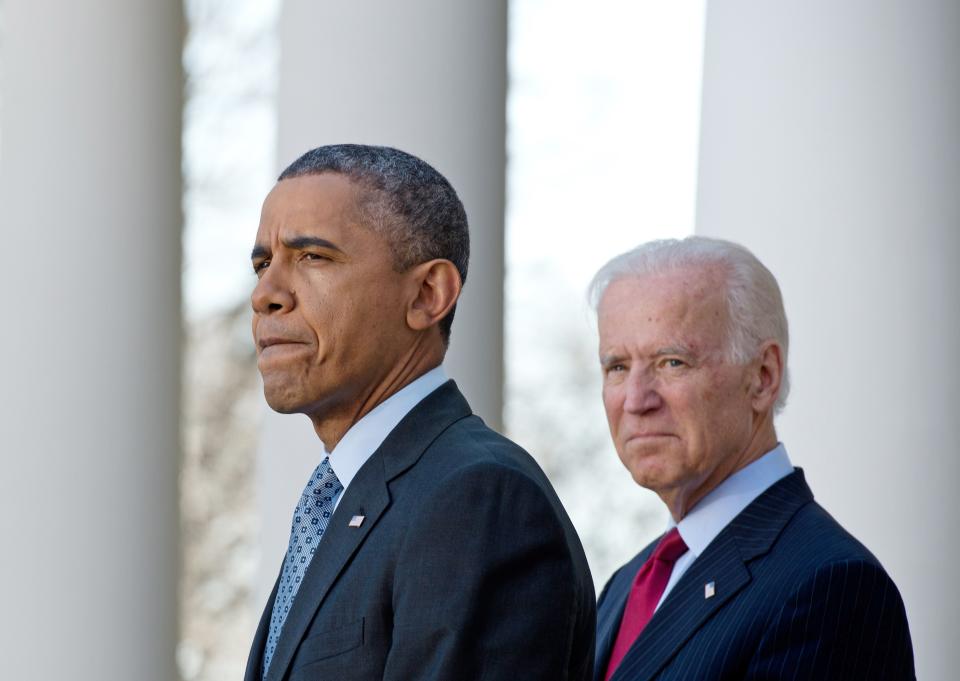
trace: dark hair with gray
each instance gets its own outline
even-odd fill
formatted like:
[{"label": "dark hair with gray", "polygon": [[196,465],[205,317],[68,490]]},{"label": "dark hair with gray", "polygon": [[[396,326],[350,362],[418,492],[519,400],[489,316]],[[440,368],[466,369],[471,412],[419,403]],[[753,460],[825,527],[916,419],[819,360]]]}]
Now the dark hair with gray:
[{"label": "dark hair with gray", "polygon": [[789,342],[788,325],[779,285],[771,272],[746,248],[730,241],[692,235],[682,240],[668,239],[648,242],[612,259],[597,272],[590,285],[588,294],[591,305],[596,310],[607,287],[613,282],[625,276],[641,277],[687,267],[717,267],[723,276],[727,302],[727,360],[744,364],[754,358],[763,342],[774,339],[782,349],[785,368],[775,406],[777,414],[784,408],[789,391],[789,374],[786,368]]},{"label": "dark hair with gray", "polygon": [[[395,148],[354,144],[338,144],[319,147],[304,154],[290,165],[279,175],[278,181],[309,175],[337,173],[345,176],[366,191],[360,192],[357,208],[364,224],[382,234],[390,245],[396,271],[404,271],[415,265],[434,259],[450,260],[458,270],[462,283],[466,281],[469,256],[469,234],[465,210],[453,187],[438,171],[421,159]],[[448,344],[455,310],[455,305],[439,325],[444,344]]]}]

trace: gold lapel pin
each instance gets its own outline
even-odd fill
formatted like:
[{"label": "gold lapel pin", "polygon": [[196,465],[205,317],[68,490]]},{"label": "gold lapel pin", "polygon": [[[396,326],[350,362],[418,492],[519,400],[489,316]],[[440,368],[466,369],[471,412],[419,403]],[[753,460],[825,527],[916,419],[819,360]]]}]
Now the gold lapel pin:
[{"label": "gold lapel pin", "polygon": [[715,586],[715,582],[711,581],[711,582],[704,584],[704,598],[708,599],[715,596],[716,591]]},{"label": "gold lapel pin", "polygon": [[354,515],[349,522],[347,526],[354,528],[359,528],[362,524],[365,519],[365,515]]}]

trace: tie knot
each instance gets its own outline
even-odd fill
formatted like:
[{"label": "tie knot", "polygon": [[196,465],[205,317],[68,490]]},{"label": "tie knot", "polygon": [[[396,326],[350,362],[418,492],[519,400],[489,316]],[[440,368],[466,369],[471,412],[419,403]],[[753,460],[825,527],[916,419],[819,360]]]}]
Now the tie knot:
[{"label": "tie knot", "polygon": [[666,533],[657,546],[652,557],[653,559],[672,564],[689,549],[688,548],[679,533],[677,528],[675,527]]},{"label": "tie knot", "polygon": [[307,491],[313,489],[315,493],[320,493],[316,491],[324,487],[328,488],[340,485],[339,481],[330,463],[329,457],[325,457],[320,464],[316,467],[307,484]]}]

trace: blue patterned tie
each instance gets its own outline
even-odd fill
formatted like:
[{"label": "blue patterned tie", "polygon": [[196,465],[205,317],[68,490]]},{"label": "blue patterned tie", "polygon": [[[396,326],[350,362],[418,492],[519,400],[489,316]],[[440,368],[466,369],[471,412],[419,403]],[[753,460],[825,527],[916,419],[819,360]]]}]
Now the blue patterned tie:
[{"label": "blue patterned tie", "polygon": [[337,500],[343,489],[326,456],[310,477],[293,515],[290,539],[272,612],[268,638],[264,653],[263,674],[265,678],[274,653],[281,630],[306,570],[332,515]]}]

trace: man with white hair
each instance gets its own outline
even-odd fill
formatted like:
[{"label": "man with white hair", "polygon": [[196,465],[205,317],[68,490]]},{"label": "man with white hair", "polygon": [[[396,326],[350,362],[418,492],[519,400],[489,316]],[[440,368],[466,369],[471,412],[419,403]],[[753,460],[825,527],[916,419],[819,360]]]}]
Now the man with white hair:
[{"label": "man with white hair", "polygon": [[801,470],[793,468],[773,422],[787,395],[788,328],[779,287],[773,275],[745,248],[723,240],[692,238],[649,242],[608,262],[593,279],[590,296],[597,310],[604,404],[617,453],[637,484],[656,492],[671,513],[668,531],[615,573],[599,596],[595,681],[762,679],[915,679],[911,641],[901,595],[876,558],[815,502]]}]

